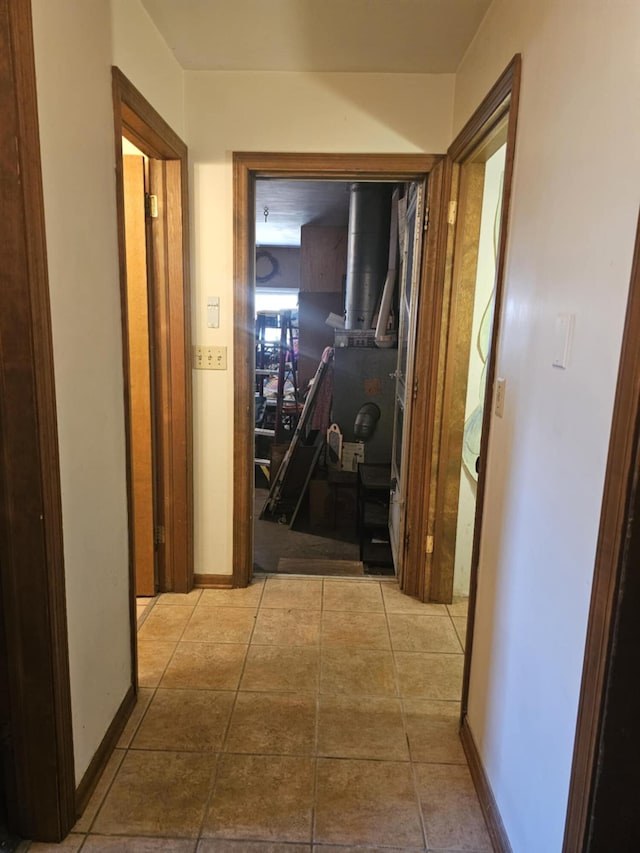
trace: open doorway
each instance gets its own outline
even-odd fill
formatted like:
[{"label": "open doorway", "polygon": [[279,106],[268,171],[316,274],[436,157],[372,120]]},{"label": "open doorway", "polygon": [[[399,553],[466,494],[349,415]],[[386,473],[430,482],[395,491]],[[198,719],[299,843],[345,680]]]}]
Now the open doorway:
[{"label": "open doorway", "polygon": [[411,368],[414,320],[411,305],[419,281],[425,182],[307,180],[286,178],[255,180],[255,379],[250,392],[255,414],[254,568],[259,571],[332,575],[395,574],[391,531],[400,529],[397,512],[390,525],[390,498],[392,477],[399,494],[404,413],[407,402],[406,377]]},{"label": "open doorway", "polygon": [[[449,221],[454,228],[450,315],[446,348],[445,387],[442,415],[437,506],[434,522],[434,550],[431,598],[449,603],[454,598],[468,598],[470,582],[482,438],[485,427],[484,412],[491,341],[494,336],[497,261],[500,236],[508,119],[507,113],[494,129],[489,138],[476,147],[460,165],[457,180],[457,196],[450,208]],[[502,380],[498,380],[500,393],[496,415],[502,416],[503,394]]]},{"label": "open doorway", "polygon": [[[234,415],[235,427],[234,452],[234,520],[233,539],[234,561],[234,585],[243,586],[249,582],[253,572],[255,427],[253,405],[247,405],[246,390],[255,386],[255,348],[256,184],[260,179],[327,180],[363,184],[375,183],[402,184],[416,182],[424,186],[429,176],[429,187],[426,203],[439,208],[439,192],[442,188],[442,157],[426,155],[329,155],[245,154],[235,153],[234,158],[234,202],[235,208],[234,255],[235,303],[234,367],[235,377]],[[422,293],[431,290],[434,266],[422,273],[418,291]],[[390,233],[387,229],[384,241],[386,251],[390,244]],[[420,233],[421,243],[426,237]],[[429,248],[433,254],[435,243]]]}]

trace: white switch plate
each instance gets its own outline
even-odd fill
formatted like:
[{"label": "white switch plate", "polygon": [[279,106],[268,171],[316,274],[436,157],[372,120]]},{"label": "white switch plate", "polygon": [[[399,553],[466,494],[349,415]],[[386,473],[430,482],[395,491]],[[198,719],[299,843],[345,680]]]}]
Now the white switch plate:
[{"label": "white switch plate", "polygon": [[207,328],[219,328],[220,322],[220,298],[211,296],[207,300]]},{"label": "white switch plate", "polygon": [[227,370],[227,346],[196,346],[193,347],[193,365],[195,369],[214,370]]},{"label": "white switch plate", "polygon": [[506,378],[498,377],[495,381],[495,416],[502,418],[504,414],[504,409],[506,390]]},{"label": "white switch plate", "polygon": [[557,368],[566,369],[569,361],[569,357],[573,334],[575,315],[566,313],[556,315],[554,330],[552,358],[552,365]]}]

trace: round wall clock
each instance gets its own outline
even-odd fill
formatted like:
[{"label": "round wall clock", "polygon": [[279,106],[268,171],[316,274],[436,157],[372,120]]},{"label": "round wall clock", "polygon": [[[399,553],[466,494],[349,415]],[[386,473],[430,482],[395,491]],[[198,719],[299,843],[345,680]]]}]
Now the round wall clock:
[{"label": "round wall clock", "polygon": [[258,249],[256,252],[256,282],[261,283],[266,283],[275,277],[279,271],[279,265],[277,260],[267,249]]}]

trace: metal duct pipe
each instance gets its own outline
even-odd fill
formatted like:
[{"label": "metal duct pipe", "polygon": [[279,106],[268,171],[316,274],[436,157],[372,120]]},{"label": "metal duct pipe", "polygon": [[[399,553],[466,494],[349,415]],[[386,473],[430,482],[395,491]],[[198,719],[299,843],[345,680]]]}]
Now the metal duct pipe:
[{"label": "metal duct pipe", "polygon": [[391,200],[393,184],[353,183],[350,189],[350,201],[347,257],[346,310],[345,329],[369,330],[373,326],[373,319],[385,281],[388,259]]}]

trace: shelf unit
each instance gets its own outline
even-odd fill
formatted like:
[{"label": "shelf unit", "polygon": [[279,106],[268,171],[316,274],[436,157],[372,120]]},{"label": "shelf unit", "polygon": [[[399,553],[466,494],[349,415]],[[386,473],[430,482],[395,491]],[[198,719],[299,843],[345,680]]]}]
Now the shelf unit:
[{"label": "shelf unit", "polygon": [[389,529],[389,507],[391,476],[390,464],[381,464],[361,463],[358,467],[357,490],[357,525],[360,548],[360,559],[367,567],[372,566],[393,571],[393,565]]}]

